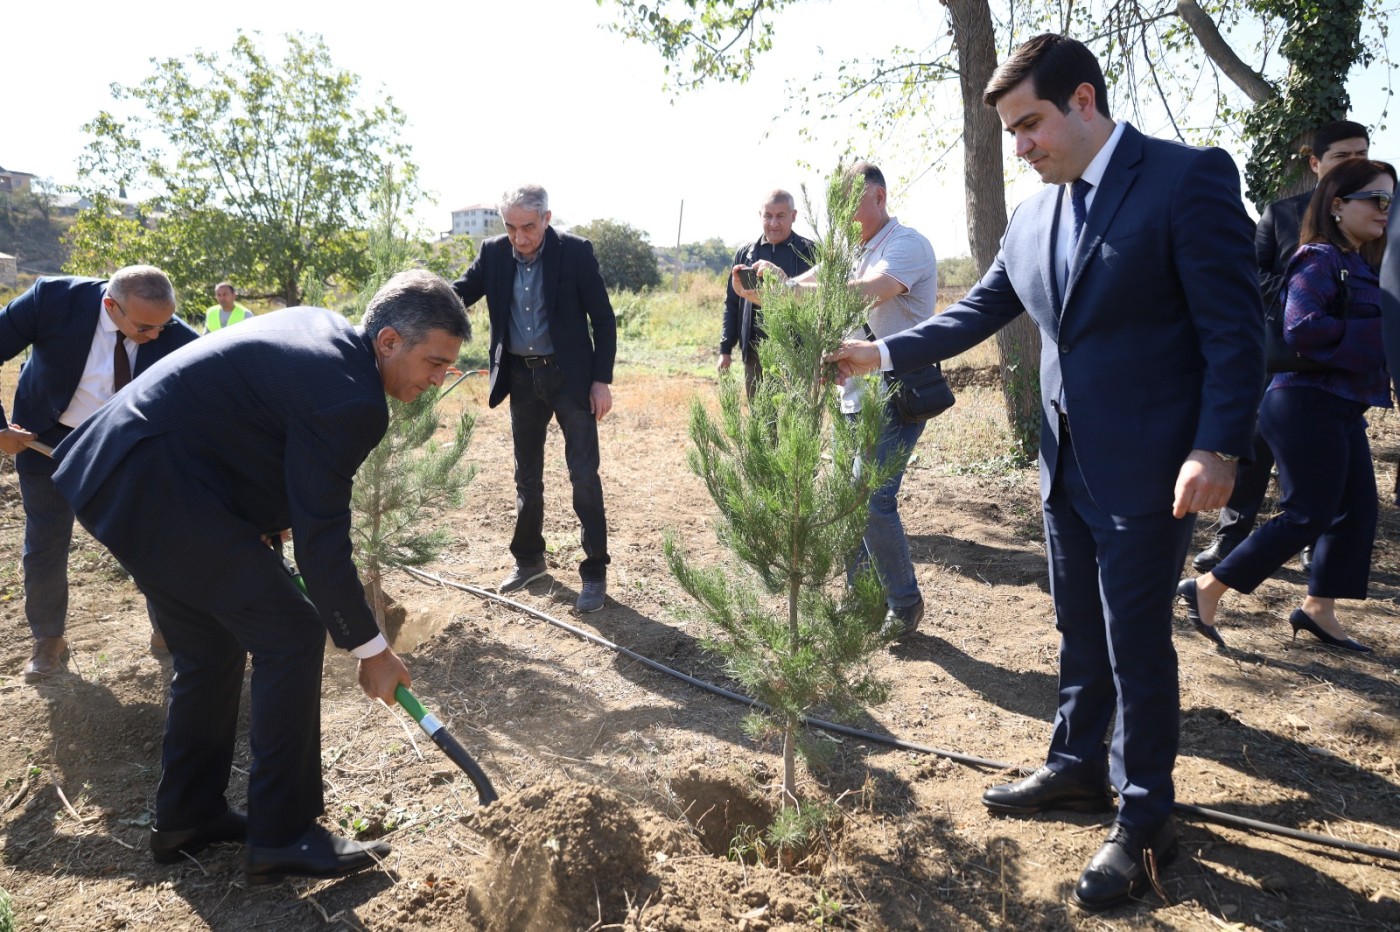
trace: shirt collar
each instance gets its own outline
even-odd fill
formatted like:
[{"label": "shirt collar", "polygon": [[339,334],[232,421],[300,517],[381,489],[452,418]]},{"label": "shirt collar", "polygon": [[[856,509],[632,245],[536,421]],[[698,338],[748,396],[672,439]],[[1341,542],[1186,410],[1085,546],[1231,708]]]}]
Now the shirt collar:
[{"label": "shirt collar", "polygon": [[512,243],[511,247],[512,256],[518,264],[528,266],[539,260],[545,250],[547,243],[547,236],[541,240],[540,246],[531,258],[527,260],[522,257]]},{"label": "shirt collar", "polygon": [[[110,296],[105,289],[99,303],[99,326],[102,331],[109,334],[115,332],[120,333],[120,328],[118,327],[111,314],[107,312],[105,305],[105,299]],[[123,338],[126,336],[121,334]]]},{"label": "shirt collar", "polygon": [[897,216],[891,216],[885,225],[866,243],[862,247],[862,254],[866,254],[878,248],[899,225]]},{"label": "shirt collar", "polygon": [[1125,123],[1120,121],[1115,126],[1113,131],[1108,139],[1079,177],[1088,182],[1096,189],[1100,186],[1112,156],[1124,132]]}]

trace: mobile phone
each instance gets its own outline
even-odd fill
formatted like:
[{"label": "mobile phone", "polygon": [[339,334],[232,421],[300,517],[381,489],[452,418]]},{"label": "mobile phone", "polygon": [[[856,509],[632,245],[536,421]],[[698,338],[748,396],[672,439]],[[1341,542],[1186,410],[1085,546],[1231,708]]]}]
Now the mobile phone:
[{"label": "mobile phone", "polygon": [[746,268],[740,268],[738,271],[740,283],[743,288],[747,290],[757,290],[761,288],[759,272],[757,268],[750,267]]}]

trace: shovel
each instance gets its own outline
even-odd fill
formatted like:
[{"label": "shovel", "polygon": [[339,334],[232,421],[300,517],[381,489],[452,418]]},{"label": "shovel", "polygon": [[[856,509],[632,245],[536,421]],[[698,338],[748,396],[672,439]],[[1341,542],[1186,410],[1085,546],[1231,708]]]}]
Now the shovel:
[{"label": "shovel", "polygon": [[[498,796],[488,777],[463,746],[436,716],[428,712],[412,692],[400,684],[395,691],[395,699],[451,761],[467,774],[477,790],[480,805],[485,806],[497,800]],[[281,556],[283,567],[302,592],[306,592],[305,582],[296,566],[287,557]]]}]

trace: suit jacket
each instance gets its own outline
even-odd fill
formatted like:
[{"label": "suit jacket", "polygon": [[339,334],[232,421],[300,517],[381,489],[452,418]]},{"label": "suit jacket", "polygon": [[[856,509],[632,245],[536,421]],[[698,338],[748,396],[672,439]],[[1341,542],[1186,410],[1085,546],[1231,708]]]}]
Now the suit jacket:
[{"label": "suit jacket", "polygon": [[1266,309],[1273,309],[1282,305],[1282,296],[1287,279],[1286,271],[1291,260],[1298,249],[1302,219],[1314,193],[1310,191],[1274,202],[1266,207],[1256,227],[1254,242],[1263,304]]},{"label": "suit jacket", "polygon": [[1079,465],[1094,500],[1112,513],[1131,517],[1171,509],[1179,467],[1193,448],[1248,456],[1264,377],[1262,308],[1250,241],[1250,222],[1242,206],[1237,170],[1224,150],[1194,148],[1146,137],[1128,124],[1109,163],[1071,263],[1063,300],[1057,300],[1054,252],[1062,185],[1049,186],[1015,209],[994,265],[962,301],[923,323],[886,340],[895,373],[952,356],[979,343],[1023,311],[1031,314],[1043,338],[1040,373],[1043,415],[1041,438],[1042,493],[1048,496],[1058,459],[1060,399],[1064,399]]},{"label": "suit jacket", "polygon": [[[1400,221],[1400,217],[1392,216],[1387,232],[1387,244],[1379,275],[1381,294],[1381,316],[1386,363],[1395,389],[1400,394]],[[1400,490],[1400,479],[1397,478],[1397,490]],[[1396,498],[1400,501],[1400,491]]]},{"label": "suit jacket", "polygon": [[311,597],[336,645],[349,649],[371,640],[378,631],[352,560],[350,497],[354,473],[385,433],[389,419],[384,391],[370,340],[337,313],[315,308],[293,308],[254,318],[161,361],[72,433],[56,451],[55,483],[83,524],[141,582],[158,579],[161,590],[211,613],[242,607],[266,584],[267,574],[282,572],[277,556],[258,536],[291,527],[297,560]]},{"label": "suit jacket", "polygon": [[[20,372],[10,419],[39,436],[53,428],[70,404],[83,373],[97,327],[107,283],[102,279],[71,277],[41,278],[0,312],[0,362],[11,360],[29,347],[32,353]],[[132,378],[140,376],[156,361],[197,339],[199,334],[178,318],[173,325],[162,330],[155,339],[138,345]],[[6,416],[0,405],[0,420]]]},{"label": "suit jacket", "polygon": [[[593,382],[611,383],[616,353],[616,327],[614,315],[591,243],[569,233],[559,234],[551,227],[547,229],[543,246],[543,291],[548,314],[550,337],[567,390],[586,402]],[[508,344],[516,264],[508,237],[500,236],[485,240],[476,259],[453,287],[467,308],[485,296],[490,320],[490,378],[489,407],[496,407],[509,393],[512,358]]]}]

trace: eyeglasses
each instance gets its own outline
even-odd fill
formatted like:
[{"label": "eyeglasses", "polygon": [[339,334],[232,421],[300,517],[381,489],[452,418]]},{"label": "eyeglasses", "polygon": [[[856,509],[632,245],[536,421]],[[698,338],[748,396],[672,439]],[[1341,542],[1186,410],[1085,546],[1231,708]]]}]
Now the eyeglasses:
[{"label": "eyeglasses", "polygon": [[1355,193],[1341,196],[1341,200],[1357,201],[1373,200],[1381,212],[1387,212],[1393,198],[1392,192],[1376,190]]},{"label": "eyeglasses", "polygon": [[175,321],[174,317],[162,324],[148,325],[137,324],[132,320],[119,303],[109,295],[105,298],[114,305],[125,319],[129,322],[135,331],[141,334],[161,331],[174,325]]}]

